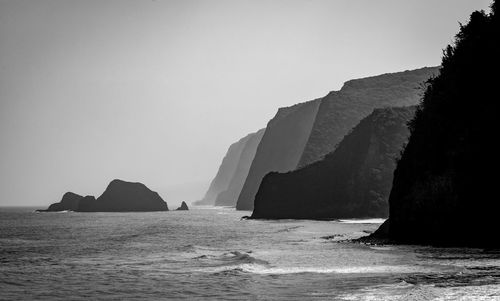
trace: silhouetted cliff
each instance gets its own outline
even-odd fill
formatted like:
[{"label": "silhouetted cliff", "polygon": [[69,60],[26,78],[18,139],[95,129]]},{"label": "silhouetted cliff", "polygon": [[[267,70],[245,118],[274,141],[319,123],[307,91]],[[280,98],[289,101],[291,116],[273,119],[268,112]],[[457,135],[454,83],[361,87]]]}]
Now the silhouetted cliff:
[{"label": "silhouetted cliff", "polygon": [[79,201],[84,197],[71,192],[66,192],[63,196],[60,202],[52,204],[45,210],[38,210],[36,211],[43,212],[68,211],[67,210],[71,211],[75,211],[77,210]]},{"label": "silhouetted cliff", "polygon": [[122,212],[145,211],[169,211],[166,203],[156,192],[152,191],[143,184],[139,183],[126,182],[121,180],[113,180],[108,186],[102,195],[96,199],[92,196],[88,196],[80,200],[77,211],[84,212]]},{"label": "silhouetted cliff", "polygon": [[397,243],[424,244],[455,246],[499,247],[497,218],[500,207],[498,200],[497,179],[495,175],[499,166],[498,148],[494,146],[499,133],[498,118],[500,93],[498,89],[500,64],[500,22],[498,14],[498,1],[494,1],[491,15],[480,12],[473,13],[468,24],[461,27],[453,46],[448,46],[444,52],[440,74],[430,82],[414,120],[410,123],[411,136],[395,171],[393,186],[390,196],[390,219],[376,235],[380,236],[386,232],[390,240]]},{"label": "silhouetted cliff", "polygon": [[237,210],[251,210],[256,192],[264,175],[271,171],[278,171],[283,172],[295,169],[298,163],[310,133],[320,103],[319,99],[284,108],[280,108],[275,116],[268,124],[265,132],[258,147],[253,161],[242,189],[238,198],[237,205]]},{"label": "silhouetted cliff", "polygon": [[312,219],[379,217],[386,217],[388,213],[388,198],[392,182],[393,174],[396,165],[395,160],[407,139],[409,133],[407,122],[412,118],[415,108],[410,106],[402,108],[393,108],[377,109],[362,121],[343,139],[334,152],[330,153],[323,159],[305,167],[288,173],[269,173],[264,178],[255,199],[255,207],[251,218],[279,218]]},{"label": "silhouetted cliff", "polygon": [[300,160],[298,167],[303,167],[320,159],[335,149],[335,147],[343,138],[360,120],[368,115],[376,108],[399,106],[409,106],[418,104],[423,90],[418,88],[438,71],[437,67],[427,67],[415,70],[386,74],[348,81],[343,86],[340,91],[335,91],[330,93],[322,99],[315,122],[306,146]]},{"label": "silhouetted cliff", "polygon": [[212,181],[204,197],[200,200],[193,203],[196,205],[213,205],[215,202],[215,200],[219,193],[228,189],[229,184],[235,173],[242,152],[246,143],[251,136],[251,134],[230,145],[230,146],[221,164],[215,177]]},{"label": "silhouetted cliff", "polygon": [[280,110],[276,116],[268,125],[266,132],[259,146],[246,181],[239,197],[237,209],[249,210],[253,208],[253,201],[263,176],[269,172],[286,172],[305,166],[319,160],[332,151],[345,135],[363,118],[372,112],[376,108],[391,106],[402,106],[417,105],[423,83],[437,72],[437,67],[430,67],[420,69],[376,76],[346,82],[340,91],[331,92],[325,97],[313,101],[309,107],[315,110],[308,110],[301,104]]},{"label": "silhouetted cliff", "polygon": [[216,198],[215,203],[216,206],[235,206],[239,195],[241,191],[248,174],[250,167],[255,156],[256,151],[259,144],[265,132],[265,129],[262,129],[257,132],[250,135],[241,154],[236,170],[230,182],[227,190],[220,192]]}]

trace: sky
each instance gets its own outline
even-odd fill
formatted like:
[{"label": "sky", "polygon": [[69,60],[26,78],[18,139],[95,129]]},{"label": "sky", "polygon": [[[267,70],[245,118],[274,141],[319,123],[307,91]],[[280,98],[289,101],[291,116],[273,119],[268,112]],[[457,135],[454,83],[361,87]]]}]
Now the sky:
[{"label": "sky", "polygon": [[443,47],[452,42],[461,22],[465,23],[473,10],[488,10],[489,0],[240,0],[150,0],[146,1],[68,0],[0,0],[0,206],[43,206],[59,201],[65,191],[98,196],[114,178],[143,183],[158,192],[172,208],[182,200],[191,201],[201,198],[230,144],[249,133],[263,128],[279,108],[324,96],[350,79],[429,66],[439,65]]}]

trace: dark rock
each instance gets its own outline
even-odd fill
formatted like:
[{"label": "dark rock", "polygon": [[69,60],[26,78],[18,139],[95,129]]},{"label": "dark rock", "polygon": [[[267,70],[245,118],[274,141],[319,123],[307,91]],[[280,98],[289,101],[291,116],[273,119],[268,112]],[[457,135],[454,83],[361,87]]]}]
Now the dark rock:
[{"label": "dark rock", "polygon": [[236,203],[246,179],[251,165],[254,158],[259,144],[265,132],[265,129],[262,129],[257,132],[250,135],[241,154],[236,170],[229,184],[228,188],[224,191],[220,192],[217,196],[215,200],[215,206],[226,206],[235,207]]},{"label": "dark rock", "polygon": [[274,118],[268,123],[263,137],[258,146],[257,150],[246,179],[238,199],[236,208],[239,210],[249,210],[253,209],[253,201],[261,181],[264,175],[271,171],[276,171],[285,172],[295,169],[299,161],[308,138],[321,100],[314,100],[305,103],[301,103],[287,108],[280,108]]},{"label": "dark rock", "polygon": [[66,192],[63,196],[60,202],[58,203],[51,204],[46,210],[36,210],[39,212],[46,212],[67,211],[76,211],[78,207],[79,202],[83,197],[77,194],[70,192]]},{"label": "dark rock", "polygon": [[168,211],[168,207],[165,201],[156,193],[150,190],[143,183],[137,183],[127,182],[120,180],[113,180],[108,186],[102,195],[96,199],[92,196],[87,196],[80,200],[77,211],[84,212],[124,212],[147,211]]},{"label": "dark rock", "polygon": [[253,209],[253,202],[263,177],[270,172],[286,172],[309,165],[321,159],[327,154],[332,152],[345,135],[362,119],[370,114],[375,108],[416,105],[420,98],[419,86],[438,71],[437,67],[432,67],[359,79],[346,82],[340,91],[335,91],[320,99],[279,110],[277,115],[270,121],[258,149],[237,203],[237,209],[248,210]]},{"label": "dark rock", "polygon": [[177,211],[181,210],[180,211],[186,210],[190,210],[189,209],[187,205],[184,201],[182,201],[181,206],[176,209]]},{"label": "dark rock", "polygon": [[411,136],[395,171],[393,185],[389,200],[390,208],[389,222],[374,235],[386,234],[390,241],[397,243],[445,246],[487,247],[496,248],[500,247],[497,218],[500,207],[497,197],[498,178],[496,174],[500,165],[498,150],[494,145],[499,132],[498,117],[499,108],[498,71],[500,67],[500,17],[498,13],[499,1],[494,1],[492,13],[474,12],[468,24],[462,26],[454,44],[445,50],[440,74],[430,82],[414,119],[410,124]]},{"label": "dark rock", "polygon": [[364,119],[344,138],[335,151],[328,155],[323,159],[305,167],[288,173],[270,173],[264,177],[255,199],[255,205],[252,218],[278,219],[332,219],[345,218],[388,217],[388,198],[396,164],[395,160],[407,139],[409,132],[406,124],[412,117],[416,107],[377,109]]}]

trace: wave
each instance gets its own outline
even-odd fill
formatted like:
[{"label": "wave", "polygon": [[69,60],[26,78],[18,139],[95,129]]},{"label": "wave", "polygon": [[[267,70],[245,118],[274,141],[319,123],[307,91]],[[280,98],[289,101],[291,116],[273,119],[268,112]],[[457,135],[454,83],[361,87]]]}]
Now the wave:
[{"label": "wave", "polygon": [[418,270],[413,266],[370,266],[348,267],[334,267],[330,268],[326,267],[274,267],[267,264],[256,263],[246,263],[233,266],[225,266],[211,267],[197,271],[217,274],[231,272],[239,272],[263,275],[274,275],[297,274],[307,274],[305,273],[314,274],[405,274],[414,273]]},{"label": "wave", "polygon": [[342,219],[338,220],[338,222],[350,224],[379,224],[383,223],[386,219],[380,218],[371,218],[369,219]]},{"label": "wave", "polygon": [[223,266],[234,267],[235,265],[246,264],[255,264],[266,265],[270,264],[267,261],[259,259],[250,255],[251,251],[246,252],[234,251],[229,251],[231,252],[226,252],[222,254],[217,255],[211,254],[203,254],[199,256],[192,258],[195,259],[202,260],[206,259],[210,259],[212,261],[210,262],[212,266]]}]

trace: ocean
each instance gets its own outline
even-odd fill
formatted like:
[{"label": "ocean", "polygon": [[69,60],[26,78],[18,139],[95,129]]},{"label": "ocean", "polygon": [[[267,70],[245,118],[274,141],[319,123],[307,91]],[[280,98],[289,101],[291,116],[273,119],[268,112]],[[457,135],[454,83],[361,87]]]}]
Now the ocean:
[{"label": "ocean", "polygon": [[189,211],[179,211],[144,213],[35,213],[33,208],[0,208],[0,300],[7,300],[448,300],[500,300],[500,252],[477,249],[454,249],[419,246],[373,246],[339,241],[362,236],[375,230],[383,220],[300,221],[294,220],[268,221],[240,219],[249,213],[226,208],[194,208]]}]

